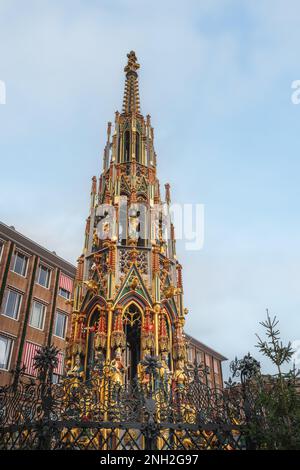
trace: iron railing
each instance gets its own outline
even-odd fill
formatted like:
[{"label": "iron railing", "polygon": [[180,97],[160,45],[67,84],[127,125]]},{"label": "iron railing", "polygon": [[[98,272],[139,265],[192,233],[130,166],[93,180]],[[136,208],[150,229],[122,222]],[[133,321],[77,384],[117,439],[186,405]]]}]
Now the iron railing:
[{"label": "iron railing", "polygon": [[101,363],[90,380],[85,382],[66,378],[59,384],[52,384],[51,377],[53,369],[48,353],[48,366],[41,357],[37,362],[39,374],[37,380],[21,377],[17,383],[0,388],[0,449],[82,449],[113,450],[140,449],[149,450],[158,449],[162,450],[243,449],[256,447],[247,435],[247,423],[250,418],[249,404],[245,399],[244,389],[240,386],[225,390],[211,389],[205,382],[205,371],[197,366],[182,370],[182,382],[176,383],[160,373],[161,365],[156,358],[147,357],[143,364],[147,374],[147,381],[143,383],[137,379],[124,385],[114,380],[109,364]]}]

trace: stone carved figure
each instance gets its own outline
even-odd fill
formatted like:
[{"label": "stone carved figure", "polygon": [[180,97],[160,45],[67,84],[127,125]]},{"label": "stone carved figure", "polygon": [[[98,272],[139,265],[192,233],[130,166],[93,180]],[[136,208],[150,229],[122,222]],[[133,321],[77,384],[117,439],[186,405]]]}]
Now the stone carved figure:
[{"label": "stone carved figure", "polygon": [[132,212],[129,216],[129,238],[132,240],[137,240],[139,235],[140,228],[139,213],[138,211],[132,211]]}]

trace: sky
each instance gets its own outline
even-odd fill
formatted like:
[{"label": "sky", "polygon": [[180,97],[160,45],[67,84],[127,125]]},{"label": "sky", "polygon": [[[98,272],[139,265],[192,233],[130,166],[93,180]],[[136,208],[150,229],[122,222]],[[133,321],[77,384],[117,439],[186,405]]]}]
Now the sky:
[{"label": "sky", "polygon": [[[292,81],[300,79],[299,47],[300,43],[300,3],[295,0],[205,0],[165,1],[123,0],[108,1],[52,0],[0,0],[0,79],[6,86],[6,104],[0,104],[0,220],[75,264],[82,250],[85,221],[88,214],[91,176],[100,174],[107,121],[113,121],[116,109],[121,111],[126,53],[135,49],[140,65],[140,92],[142,113],[152,115],[160,183],[170,182],[172,201],[179,203],[201,203],[205,206],[204,245],[200,251],[187,251],[182,243],[178,243],[177,253],[183,268],[185,306],[189,309],[185,330],[230,359],[250,352],[261,361],[266,372],[273,371],[255,347],[255,332],[262,333],[259,322],[265,319],[267,308],[278,317],[284,342],[300,340],[300,303],[299,272],[300,260],[299,161],[300,105],[292,104]],[[227,375],[229,360],[224,367]]]}]

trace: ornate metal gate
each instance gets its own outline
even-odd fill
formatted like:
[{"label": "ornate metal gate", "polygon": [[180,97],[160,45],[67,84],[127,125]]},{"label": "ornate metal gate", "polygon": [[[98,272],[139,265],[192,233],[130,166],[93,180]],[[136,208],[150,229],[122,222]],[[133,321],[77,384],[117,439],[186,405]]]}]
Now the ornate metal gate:
[{"label": "ornate metal gate", "polygon": [[124,385],[112,381],[108,366],[101,364],[95,376],[86,383],[66,379],[60,384],[51,384],[51,374],[47,368],[41,369],[38,381],[22,377],[15,385],[3,387],[0,391],[0,449],[43,449],[148,450],[161,449],[159,450],[244,449],[249,447],[245,435],[245,415],[240,395],[218,390],[211,390],[205,383],[205,374],[198,367],[184,371],[187,379],[180,388],[167,388],[159,373],[159,366],[156,358],[148,358],[145,365],[150,378],[147,384],[142,384],[137,381]]}]

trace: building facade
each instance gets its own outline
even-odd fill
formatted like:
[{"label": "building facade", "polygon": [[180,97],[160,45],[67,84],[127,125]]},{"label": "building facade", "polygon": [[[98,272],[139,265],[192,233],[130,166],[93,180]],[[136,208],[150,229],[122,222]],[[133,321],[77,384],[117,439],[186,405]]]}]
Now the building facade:
[{"label": "building facade", "polygon": [[[165,390],[171,387],[181,388],[187,380],[185,373],[188,362],[189,346],[184,332],[185,318],[187,310],[184,306],[183,294],[182,267],[177,258],[176,249],[175,229],[170,217],[170,185],[166,183],[163,197],[157,175],[157,158],[154,148],[154,133],[149,114],[145,117],[141,114],[139,93],[138,72],[139,66],[135,53],[131,50],[125,70],[125,85],[122,113],[116,112],[114,126],[109,122],[107,128],[107,142],[104,150],[103,169],[98,181],[95,175],[92,180],[90,211],[86,224],[84,250],[78,261],[74,291],[71,335],[67,351],[67,362],[68,376],[78,382],[92,378],[97,372],[101,361],[109,368],[111,380],[119,384],[130,383],[136,376],[141,383],[147,383],[147,373],[144,365],[147,358],[155,357],[159,359],[161,377],[165,379]],[[201,344],[194,341],[194,349],[203,353],[203,358],[210,363],[211,386],[222,385],[221,362],[224,358],[208,349],[201,351]]]},{"label": "building facade", "polygon": [[0,385],[11,383],[18,375],[19,368],[24,368],[24,372],[33,377],[37,374],[33,367],[33,359],[37,351],[42,345],[53,344],[59,348],[59,363],[54,376],[55,381],[63,374],[65,344],[70,326],[71,305],[67,302],[71,297],[75,272],[74,266],[39,245],[18,232],[14,228],[0,223]]}]

